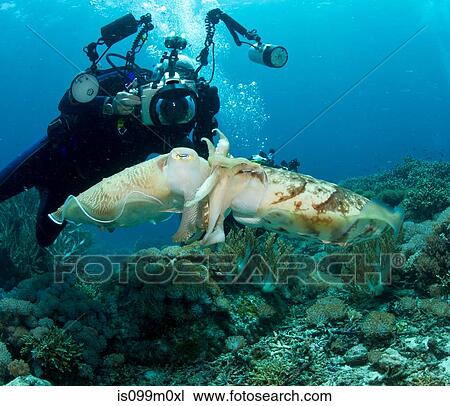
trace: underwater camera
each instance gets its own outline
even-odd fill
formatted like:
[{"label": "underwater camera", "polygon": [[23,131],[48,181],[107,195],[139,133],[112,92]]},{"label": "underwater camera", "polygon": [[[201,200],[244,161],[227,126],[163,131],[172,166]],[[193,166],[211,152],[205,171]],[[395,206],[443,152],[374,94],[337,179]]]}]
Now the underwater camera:
[{"label": "underwater camera", "polygon": [[198,98],[195,78],[189,79],[189,70],[195,72],[195,66],[190,64],[190,58],[179,55],[178,51],[186,48],[188,42],[182,37],[176,36],[172,36],[165,39],[165,46],[171,50],[170,56],[167,52],[163,55],[160,63],[156,69],[160,71],[160,77],[153,82],[140,88],[142,121],[145,125],[162,126],[171,126],[191,123],[196,117]]},{"label": "underwater camera", "polygon": [[[249,60],[273,68],[283,68],[288,61],[288,53],[285,47],[263,43],[256,30],[248,30],[220,9],[215,9],[208,12],[205,20],[206,30],[205,46],[194,61],[179,53],[189,45],[184,37],[173,35],[165,38],[165,47],[171,52],[165,51],[160,62],[154,70],[143,69],[135,63],[136,56],[143,48],[148,39],[149,32],[154,29],[151,14],[146,14],[137,21],[132,14],[128,14],[101,28],[101,37],[96,42],[92,42],[83,49],[92,64],[88,70],[78,75],[73,81],[70,89],[71,95],[77,103],[90,103],[101,93],[114,97],[118,90],[109,88],[104,78],[113,71],[122,78],[124,90],[133,91],[137,87],[141,102],[141,116],[145,125],[154,126],[170,126],[191,123],[196,118],[198,99],[197,86],[200,81],[209,85],[213,80],[215,73],[215,45],[214,38],[217,24],[222,20],[238,46],[245,44],[250,46]],[[114,44],[136,33],[138,34],[126,56],[107,52]],[[211,77],[209,81],[199,77],[200,71],[209,64],[209,54],[212,46],[213,64]],[[99,63],[105,56],[112,69],[108,70],[99,70]],[[125,62],[124,66],[116,66],[112,60],[113,56]],[[97,49],[104,44],[107,48],[100,56]],[[241,41],[240,36],[245,37],[249,42]]]},{"label": "underwater camera", "polygon": [[162,82],[156,85],[152,84],[142,87],[140,91],[141,99],[141,108],[142,120],[145,125],[156,126],[171,126],[190,123],[196,118],[198,96],[196,90],[195,82],[188,83],[180,79],[178,74],[171,78],[167,73]]}]

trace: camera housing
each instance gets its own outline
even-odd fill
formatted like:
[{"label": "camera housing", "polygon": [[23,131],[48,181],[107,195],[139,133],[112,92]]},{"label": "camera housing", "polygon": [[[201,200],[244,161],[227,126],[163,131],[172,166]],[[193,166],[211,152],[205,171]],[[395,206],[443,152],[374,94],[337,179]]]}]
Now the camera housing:
[{"label": "camera housing", "polygon": [[173,78],[167,72],[159,83],[154,83],[141,87],[140,91],[141,103],[141,115],[142,121],[145,125],[158,127],[163,126],[169,126],[184,125],[192,123],[195,119],[197,113],[198,95],[194,81],[181,80],[177,73]]}]

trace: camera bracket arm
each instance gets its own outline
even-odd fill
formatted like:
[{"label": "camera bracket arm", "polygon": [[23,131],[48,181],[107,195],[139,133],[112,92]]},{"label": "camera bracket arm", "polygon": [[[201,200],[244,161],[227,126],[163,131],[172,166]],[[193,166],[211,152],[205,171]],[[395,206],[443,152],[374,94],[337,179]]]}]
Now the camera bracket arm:
[{"label": "camera bracket arm", "polygon": [[237,46],[241,46],[244,42],[240,41],[238,34],[246,38],[247,40],[252,41],[259,43],[261,42],[261,37],[257,33],[257,29],[249,30],[247,29],[234,19],[230,16],[219,9],[215,9],[210,12],[211,14],[210,18],[217,24],[221,21],[223,21],[233,38]]},{"label": "camera bracket arm", "polygon": [[213,46],[213,54],[215,46],[214,39],[217,24],[221,21],[223,21],[237,46],[240,46],[245,43],[239,38],[239,34],[248,40],[257,42],[259,45],[261,42],[261,38],[258,34],[256,29],[250,30],[247,29],[234,19],[220,9],[216,8],[208,12],[205,21],[206,31],[207,33],[204,47],[197,58],[197,60],[200,64],[196,72],[198,74],[202,68],[209,64],[209,51],[211,46]]}]

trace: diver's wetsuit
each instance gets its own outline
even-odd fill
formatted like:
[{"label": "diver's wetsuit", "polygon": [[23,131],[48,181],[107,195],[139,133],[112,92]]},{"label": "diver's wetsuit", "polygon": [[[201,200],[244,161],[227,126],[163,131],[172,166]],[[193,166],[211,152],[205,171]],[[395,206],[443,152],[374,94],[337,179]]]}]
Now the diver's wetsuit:
[{"label": "diver's wetsuit", "polygon": [[[0,203],[29,188],[36,187],[40,193],[40,206],[37,219],[36,234],[39,244],[43,246],[51,245],[64,227],[54,224],[47,215],[59,208],[69,195],[77,195],[104,179],[126,168],[142,162],[152,153],[165,153],[178,146],[196,147],[200,154],[204,155],[206,151],[200,141],[202,137],[211,138],[213,129],[218,125],[214,117],[218,113],[220,106],[217,87],[199,86],[199,104],[195,123],[171,128],[158,129],[146,127],[136,117],[103,116],[103,106],[109,96],[101,93],[94,101],[86,104],[79,104],[71,101],[68,91],[59,104],[61,116],[49,125],[48,135],[6,167],[0,174]],[[111,96],[125,90],[121,77],[112,71],[106,71],[108,83],[101,82],[102,86]],[[119,129],[119,119],[125,120],[123,128]],[[187,137],[193,129],[193,142]]]}]

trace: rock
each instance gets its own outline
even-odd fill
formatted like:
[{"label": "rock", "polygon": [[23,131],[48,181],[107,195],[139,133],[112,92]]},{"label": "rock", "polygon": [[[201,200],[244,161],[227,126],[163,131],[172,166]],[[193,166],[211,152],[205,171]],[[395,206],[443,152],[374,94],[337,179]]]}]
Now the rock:
[{"label": "rock", "polygon": [[429,351],[429,345],[430,338],[428,337],[420,337],[414,336],[416,337],[410,337],[405,339],[404,342],[406,348],[414,352],[419,353],[424,353]]},{"label": "rock", "polygon": [[383,380],[383,375],[376,371],[371,370],[369,366],[357,367],[351,367],[347,365],[337,369],[329,379],[322,384],[328,386],[345,385],[343,386],[362,385],[380,385]]},{"label": "rock", "polygon": [[450,357],[446,357],[446,358],[442,360],[439,364],[439,368],[442,370],[443,370],[445,376],[447,376],[447,380],[449,376],[450,378]]},{"label": "rock", "polygon": [[349,349],[344,356],[344,358],[347,364],[353,366],[363,365],[367,363],[368,359],[368,351],[367,349],[364,345],[360,344]]},{"label": "rock", "polygon": [[376,365],[381,371],[386,372],[398,371],[406,367],[408,360],[404,357],[395,349],[389,348],[382,353],[380,357],[376,362]]},{"label": "rock", "polygon": [[28,375],[26,376],[18,377],[6,385],[7,386],[51,386],[53,385],[49,382],[43,379],[38,378],[32,375]]},{"label": "rock", "polygon": [[164,372],[156,370],[149,370],[144,373],[143,377],[144,377],[145,381],[147,381],[149,385],[156,386],[163,386],[166,379]]},{"label": "rock", "polygon": [[445,334],[441,337],[442,339],[438,345],[439,350],[440,350],[446,355],[450,356],[450,334]]}]

